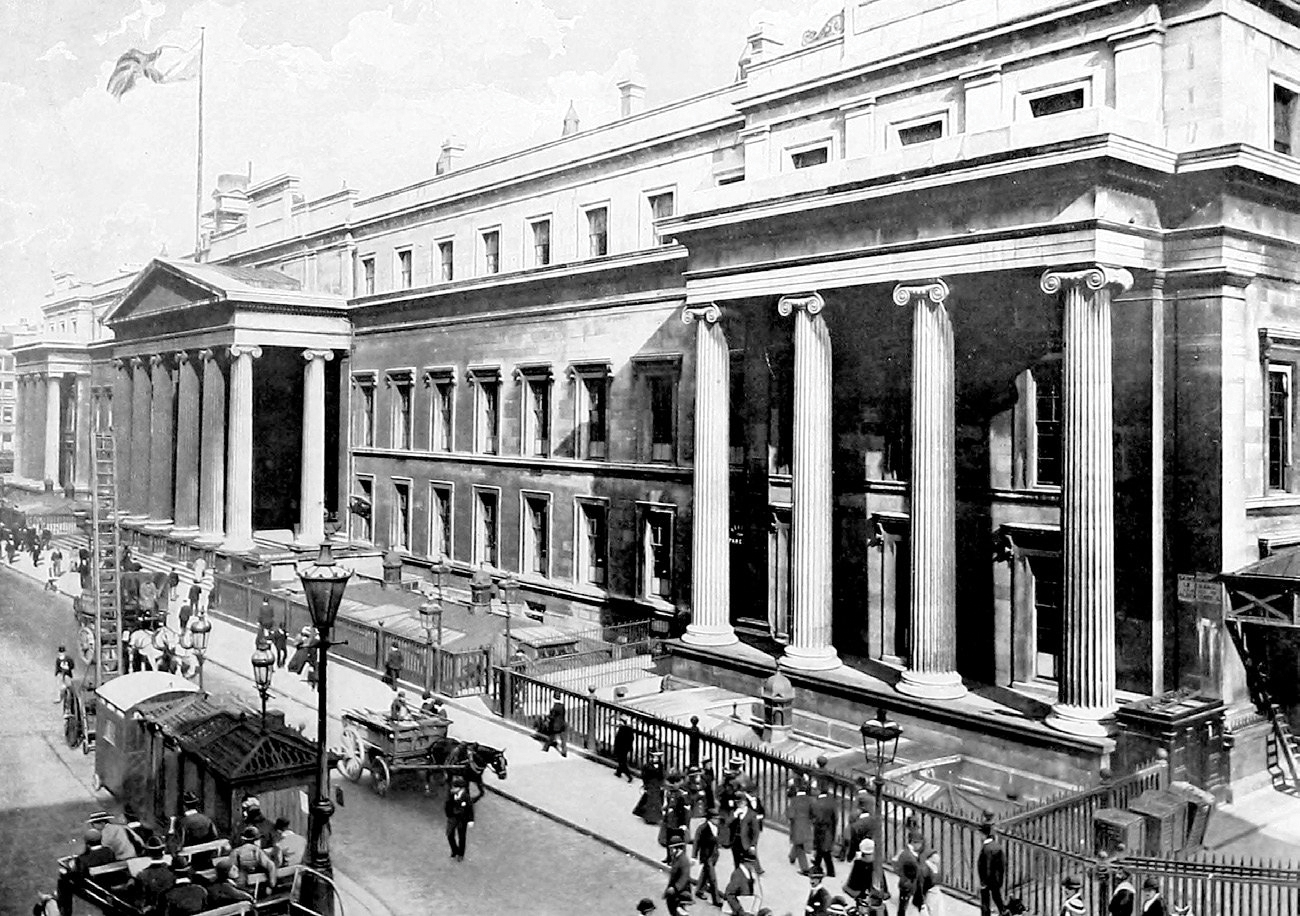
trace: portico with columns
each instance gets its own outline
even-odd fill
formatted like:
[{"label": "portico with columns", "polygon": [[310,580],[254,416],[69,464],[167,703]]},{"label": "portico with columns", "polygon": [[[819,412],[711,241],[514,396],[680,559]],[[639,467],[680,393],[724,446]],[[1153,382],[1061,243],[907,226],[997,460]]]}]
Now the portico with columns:
[{"label": "portico with columns", "polygon": [[24,489],[41,490],[47,485],[61,493],[71,492],[76,497],[88,496],[91,486],[91,455],[88,437],[82,435],[91,422],[92,399],[91,394],[92,359],[85,345],[40,342],[15,347],[16,385],[16,425],[15,462],[11,482]]}]

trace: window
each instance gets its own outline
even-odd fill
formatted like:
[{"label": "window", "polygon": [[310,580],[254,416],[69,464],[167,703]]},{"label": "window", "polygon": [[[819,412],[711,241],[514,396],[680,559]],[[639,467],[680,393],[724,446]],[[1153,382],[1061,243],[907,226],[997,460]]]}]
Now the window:
[{"label": "window", "polygon": [[641,388],[640,441],[642,461],[671,463],[676,461],[676,407],[677,385],[680,374],[680,356],[634,358],[634,366]]},{"label": "window", "polygon": [[1292,448],[1292,367],[1288,365],[1269,364],[1267,375],[1267,466],[1268,488],[1274,490],[1288,490],[1289,478],[1290,454]]},{"label": "window", "polygon": [[4,422],[6,424],[12,424],[14,419],[14,409],[12,405],[5,405],[0,414],[0,422]]},{"label": "window", "polygon": [[1068,89],[1055,91],[1031,97],[1028,101],[1031,114],[1035,118],[1044,117],[1069,111],[1085,108],[1085,89],[1082,85]]},{"label": "window", "polygon": [[942,119],[931,119],[920,123],[898,128],[897,133],[898,143],[903,146],[908,146],[940,139],[944,134],[944,125]]},{"label": "window", "polygon": [[522,497],[524,506],[522,515],[524,527],[521,539],[521,571],[525,574],[549,577],[550,510],[550,497],[545,494],[533,494],[525,493]]},{"label": "window", "polygon": [[494,455],[499,453],[500,415],[500,381],[499,370],[492,368],[470,370],[470,376],[475,385],[476,410],[475,415],[475,452]]},{"label": "window", "polygon": [[392,549],[407,551],[410,547],[411,519],[411,482],[393,480],[393,511],[391,520],[390,545]]},{"label": "window", "polygon": [[547,458],[551,452],[551,394],[552,378],[549,366],[519,367],[516,373],[522,384],[522,424],[520,454]]},{"label": "window", "polygon": [[498,566],[498,516],[499,494],[496,490],[475,489],[475,528],[474,559],[475,563],[486,563],[491,566]]},{"label": "window", "polygon": [[593,460],[603,460],[607,458],[608,423],[607,416],[610,366],[606,363],[575,364],[569,371],[575,385],[574,399],[575,413],[574,456],[580,459]]},{"label": "window", "polygon": [[362,276],[361,279],[361,293],[364,295],[373,295],[375,292],[375,260],[374,256],[368,256],[361,259]]},{"label": "window", "polygon": [[1297,92],[1276,82],[1273,87],[1273,148],[1276,152],[1291,156],[1295,148],[1296,138]]},{"label": "window", "polygon": [[674,432],[675,382],[667,376],[656,375],[648,378],[650,406],[651,451],[650,458],[653,462],[673,460]]},{"label": "window", "polygon": [[409,370],[399,370],[388,375],[388,383],[394,393],[392,408],[391,448],[405,450],[410,450],[412,441],[412,423],[413,373]]},{"label": "window", "polygon": [[425,379],[431,390],[430,407],[430,451],[449,452],[453,450],[455,377],[451,368],[426,370]]},{"label": "window", "polygon": [[672,594],[672,545],[673,515],[670,510],[647,507],[642,512],[641,536],[642,548],[642,597],[663,600],[670,599]]},{"label": "window", "polygon": [[1036,484],[1058,486],[1062,483],[1062,466],[1063,450],[1062,429],[1061,374],[1059,362],[1037,367],[1032,372],[1035,391],[1035,421],[1034,425],[1035,449],[1034,467]]},{"label": "window", "polygon": [[803,169],[826,164],[829,160],[829,146],[819,146],[812,148],[791,153],[791,165],[796,170]]},{"label": "window", "polygon": [[371,523],[373,511],[373,479],[369,477],[356,477],[350,509],[350,517],[352,525],[352,537],[358,540],[368,542],[372,541],[372,530]]},{"label": "window", "polygon": [[1062,562],[1059,555],[1033,555],[1028,558],[1032,577],[1035,626],[1035,652],[1034,663],[1036,676],[1055,680],[1059,675],[1058,667],[1063,646],[1063,617]]},{"label": "window", "polygon": [[432,558],[450,558],[452,554],[452,487],[446,484],[431,484],[429,491],[429,540],[428,555]]},{"label": "window", "polygon": [[483,253],[483,274],[495,274],[500,272],[499,252],[500,234],[498,230],[489,230],[482,233]]},{"label": "window", "polygon": [[580,501],[578,505],[578,546],[577,579],[579,583],[602,587],[607,584],[608,548],[608,507],[604,502]]},{"label": "window", "polygon": [[411,249],[397,251],[397,262],[399,281],[401,289],[410,289],[413,284],[412,268],[413,262],[413,253]]},{"label": "window", "polygon": [[658,244],[662,245],[671,244],[672,240],[657,236],[654,225],[655,221],[669,218],[675,215],[675,191],[664,191],[647,195],[647,202],[649,210],[650,225],[649,238],[650,244]]},{"label": "window", "polygon": [[586,215],[589,245],[589,256],[594,257],[605,256],[608,252],[608,207],[597,207],[586,211]]},{"label": "window", "polygon": [[533,266],[545,266],[551,264],[551,222],[549,218],[534,221],[531,225],[533,248]]},{"label": "window", "polygon": [[354,388],[356,396],[353,402],[354,422],[354,435],[358,447],[368,448],[374,446],[375,414],[375,377],[371,375],[354,377]]},{"label": "window", "polygon": [[437,243],[438,255],[440,267],[440,279],[445,282],[454,280],[454,241],[449,239]]}]

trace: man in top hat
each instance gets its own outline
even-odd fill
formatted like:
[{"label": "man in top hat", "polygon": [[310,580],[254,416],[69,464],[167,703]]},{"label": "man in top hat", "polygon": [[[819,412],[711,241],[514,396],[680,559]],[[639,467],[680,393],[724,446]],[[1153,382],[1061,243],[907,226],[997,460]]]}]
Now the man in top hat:
[{"label": "man in top hat", "polygon": [[274,885],[278,879],[278,869],[275,863],[266,853],[263,848],[262,839],[257,827],[250,825],[241,832],[239,845],[233,849],[228,859],[231,873],[236,885],[246,888],[249,884],[249,876],[256,873],[265,874],[270,885]]},{"label": "man in top hat", "polygon": [[179,842],[181,847],[212,841],[218,839],[216,827],[211,818],[199,810],[200,801],[197,795],[192,792],[185,792],[183,796],[183,813],[178,825]]},{"label": "man in top hat", "polygon": [[909,832],[905,845],[895,858],[895,871],[898,877],[898,916],[904,916],[912,902],[919,880],[922,860],[921,853],[921,838],[918,833]]},{"label": "man in top hat", "polygon": [[567,757],[567,716],[561,693],[557,689],[553,696],[553,704],[546,718],[544,726],[544,733],[543,752],[549,751],[551,747],[558,747],[561,756]]},{"label": "man in top hat", "polygon": [[1081,916],[1086,912],[1083,898],[1082,885],[1079,879],[1071,875],[1065,877],[1062,881],[1064,897],[1059,916]]},{"label": "man in top hat", "polygon": [[674,831],[668,839],[668,849],[671,862],[668,881],[664,894],[669,916],[679,916],[691,902],[691,860],[686,851],[685,836],[681,833]]},{"label": "man in top hat", "polygon": [[467,829],[474,823],[474,805],[470,797],[465,776],[455,776],[452,781],[452,789],[445,804],[446,834],[450,849],[450,857],[462,862],[466,851]]},{"label": "man in top hat", "polygon": [[675,854],[670,844],[673,837],[677,835],[684,837],[689,831],[690,811],[683,784],[682,775],[677,769],[667,775],[667,781],[659,841],[666,851],[665,864],[671,865]]},{"label": "man in top hat", "polygon": [[1170,916],[1164,900],[1161,896],[1159,884],[1155,877],[1149,876],[1142,881],[1142,916]]},{"label": "man in top hat", "polygon": [[634,780],[629,764],[629,759],[634,745],[634,731],[630,717],[621,711],[618,715],[613,744],[613,750],[617,765],[615,772],[616,778],[622,776],[630,783]]},{"label": "man in top hat", "polygon": [[160,909],[162,916],[196,916],[207,908],[205,888],[193,883],[193,871],[189,862],[183,860],[177,862],[174,867],[175,883],[163,896]]},{"label": "man in top hat", "polygon": [[754,906],[761,897],[761,885],[752,861],[747,854],[742,862],[738,863],[732,874],[724,893],[724,898],[730,909],[731,916],[747,916],[746,904]]},{"label": "man in top hat", "polygon": [[977,871],[980,887],[980,900],[981,916],[991,916],[996,910],[997,916],[1006,916],[1006,906],[1003,899],[1002,891],[1006,875],[1006,857],[1004,848],[995,835],[994,824],[994,814],[990,811],[984,811],[980,827],[983,838],[977,861]]},{"label": "man in top hat", "polygon": [[151,861],[131,880],[130,885],[134,895],[142,904],[142,909],[148,911],[159,906],[163,897],[175,884],[175,876],[166,858],[162,841],[156,837],[152,837],[147,841],[145,851]]},{"label": "man in top hat", "polygon": [[292,830],[290,822],[287,818],[281,817],[274,820],[273,841],[274,858],[281,869],[303,864],[305,855],[306,839]]},{"label": "man in top hat", "polygon": [[810,814],[813,830],[813,866],[823,865],[825,876],[834,877],[835,873],[833,855],[839,818],[838,810],[834,802],[828,795],[829,783],[821,779],[816,784],[817,797],[810,804]]},{"label": "man in top hat", "polygon": [[806,875],[809,870],[808,852],[812,849],[814,838],[811,814],[812,799],[808,792],[808,782],[803,779],[797,779],[794,784],[795,793],[788,802],[789,839],[790,847],[788,859],[791,864],[797,864],[800,873]]},{"label": "man in top hat", "polygon": [[260,800],[254,796],[248,796],[241,803],[242,820],[240,826],[240,836],[242,836],[250,826],[258,831],[260,845],[264,848],[270,845],[273,831],[273,825],[263,814],[260,807]]},{"label": "man in top hat", "polygon": [[[830,777],[829,762],[827,756],[823,754],[819,754],[816,759],[816,765],[812,775],[813,784],[811,789],[815,792],[823,786],[829,789],[832,781]],[[834,873],[829,873],[832,877]]]},{"label": "man in top hat", "polygon": [[806,899],[804,911],[805,916],[826,916],[832,896],[827,888],[823,886],[824,873],[818,866],[814,865],[808,874],[810,888]]},{"label": "man in top hat", "polygon": [[758,846],[760,826],[757,814],[750,808],[748,795],[741,793],[735,797],[735,806],[732,813],[730,828],[730,846],[733,856],[733,864],[738,867],[744,861],[751,862],[755,871],[761,875],[763,870],[758,857]]},{"label": "man in top hat", "polygon": [[870,838],[874,840],[876,835],[877,821],[871,810],[858,809],[857,815],[854,820],[850,823],[848,839],[843,848],[842,857],[844,861],[852,861],[858,850],[863,840]]},{"label": "man in top hat", "polygon": [[716,867],[719,856],[719,845],[716,824],[717,812],[711,810],[706,812],[694,835],[694,857],[700,864],[700,874],[695,884],[696,888],[695,895],[701,899],[706,899],[706,891],[713,906],[721,906],[720,890],[717,882]]},{"label": "man in top hat", "polygon": [[395,689],[400,676],[404,661],[403,655],[400,649],[396,644],[391,644],[385,658],[385,671],[381,680],[387,685]]},{"label": "man in top hat", "polygon": [[656,909],[655,903],[649,898],[642,898],[638,903],[636,907],[637,913],[641,916],[648,916],[648,914],[654,913]]},{"label": "man in top hat", "polygon": [[1107,916],[1135,916],[1136,891],[1130,871],[1121,868],[1116,873],[1117,882],[1107,905]]}]

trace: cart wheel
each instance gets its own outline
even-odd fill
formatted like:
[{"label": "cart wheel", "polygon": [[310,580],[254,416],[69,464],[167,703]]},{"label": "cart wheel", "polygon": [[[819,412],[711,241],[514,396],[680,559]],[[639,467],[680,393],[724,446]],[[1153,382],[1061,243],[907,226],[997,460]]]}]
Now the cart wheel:
[{"label": "cart wheel", "polygon": [[91,779],[92,788],[96,791],[100,790],[102,787],[102,782],[97,770],[92,772]]},{"label": "cart wheel", "polygon": [[357,782],[360,778],[364,769],[362,751],[359,739],[355,731],[350,728],[345,728],[342,734],[343,748],[343,755],[339,761],[339,767],[344,776],[350,781]]},{"label": "cart wheel", "polygon": [[382,797],[387,796],[391,781],[391,773],[388,765],[384,758],[377,756],[372,762],[372,787],[376,794]]},{"label": "cart wheel", "polygon": [[82,739],[81,721],[77,702],[73,700],[68,705],[72,707],[65,716],[65,740],[69,748],[76,748]]},{"label": "cart wheel", "polygon": [[92,751],[94,746],[88,729],[83,728],[83,732],[81,740],[81,748],[83,755],[89,755]]}]

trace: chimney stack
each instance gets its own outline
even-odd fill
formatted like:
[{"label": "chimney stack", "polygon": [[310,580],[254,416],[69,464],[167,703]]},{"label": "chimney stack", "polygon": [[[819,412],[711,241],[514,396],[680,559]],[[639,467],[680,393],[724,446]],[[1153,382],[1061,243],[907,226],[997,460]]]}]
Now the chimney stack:
[{"label": "chimney stack", "polygon": [[745,50],[738,64],[740,78],[744,79],[751,66],[779,53],[782,43],[768,34],[772,28],[769,23],[760,22],[747,38]]},{"label": "chimney stack", "polygon": [[464,143],[453,136],[442,143],[441,152],[436,164],[436,174],[440,175],[448,173],[454,170],[460,162],[465,149]]},{"label": "chimney stack", "polygon": [[621,100],[621,117],[625,118],[638,114],[644,110],[645,85],[642,77],[633,75],[617,83]]}]

